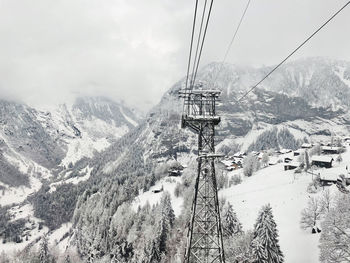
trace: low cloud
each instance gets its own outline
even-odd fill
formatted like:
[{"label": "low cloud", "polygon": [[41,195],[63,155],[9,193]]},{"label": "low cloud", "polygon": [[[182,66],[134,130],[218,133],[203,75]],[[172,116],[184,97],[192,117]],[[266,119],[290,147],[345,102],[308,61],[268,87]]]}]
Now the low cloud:
[{"label": "low cloud", "polygon": [[[62,102],[80,95],[101,95],[124,101],[131,105],[146,109],[157,103],[162,95],[171,85],[185,74],[188,55],[189,42],[194,3],[187,0],[137,0],[35,0],[0,0],[0,98],[20,100],[32,104],[40,104]],[[270,1],[252,1],[236,42],[228,58],[228,62],[258,65],[276,63],[344,3],[344,1],[309,0]],[[246,2],[225,0],[214,2],[213,14],[204,50],[202,64],[221,60]],[[350,60],[350,39],[345,33],[350,21],[350,7],[296,56],[330,56]]]}]

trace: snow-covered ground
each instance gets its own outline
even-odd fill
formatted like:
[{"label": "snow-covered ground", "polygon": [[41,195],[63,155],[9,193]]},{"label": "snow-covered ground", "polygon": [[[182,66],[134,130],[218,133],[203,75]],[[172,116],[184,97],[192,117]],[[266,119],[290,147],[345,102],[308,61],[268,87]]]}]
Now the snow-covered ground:
[{"label": "snow-covered ground", "polygon": [[66,251],[67,247],[68,249],[68,244],[69,238],[68,236],[64,238],[63,238],[65,234],[66,234],[70,231],[72,227],[72,223],[65,223],[59,228],[50,233],[49,234],[49,240],[48,238],[49,243],[51,246],[55,246],[62,252]]},{"label": "snow-covered ground", "polygon": [[42,183],[41,184],[41,179],[49,179],[52,175],[50,171],[46,168],[18,154],[14,152],[11,152],[12,155],[8,154],[4,154],[4,157],[14,166],[18,167],[19,171],[27,175],[29,179],[29,186],[10,187],[6,185],[2,184],[6,188],[0,196],[0,205],[2,206],[21,203],[26,199],[28,195],[38,191],[41,187]]},{"label": "snow-covered ground", "polygon": [[[281,248],[285,256],[285,263],[317,263],[319,255],[318,243],[320,234],[313,234],[300,228],[301,211],[305,208],[310,197],[322,194],[322,191],[316,194],[308,194],[307,188],[312,179],[312,175],[308,173],[295,174],[293,170],[285,171],[282,163],[261,169],[252,176],[244,179],[242,183],[223,190],[219,192],[219,196],[224,198],[232,204],[237,213],[237,215],[246,230],[253,229],[255,223],[259,212],[262,206],[269,203],[272,207],[275,220],[279,231]],[[346,172],[346,166],[350,167],[350,148],[348,147],[346,152],[342,154],[344,161],[340,163],[336,162],[333,163],[333,168],[327,169],[319,169],[314,171],[315,174],[325,172],[339,175]],[[330,188],[333,193],[338,191],[334,185],[324,189]],[[229,175],[240,174],[242,170],[230,172]],[[280,155],[284,157],[288,155]]]},{"label": "snow-covered ground", "polygon": [[[63,180],[56,182],[50,184],[50,190],[48,191],[52,192],[56,191],[56,186],[64,184],[68,184],[71,183],[75,185],[79,184],[79,183],[87,180],[90,178],[91,172],[94,169],[89,167],[91,166],[87,166],[84,170],[84,176],[71,177],[71,178]],[[70,171],[69,174],[71,173]],[[66,175],[65,177],[67,177]]]},{"label": "snow-covered ground", "polygon": [[69,166],[69,162],[70,163],[74,164],[75,163],[82,158],[85,157],[91,158],[93,155],[95,151],[101,151],[107,148],[110,144],[106,138],[95,139],[85,134],[80,138],[76,138],[68,140],[69,141],[68,148],[65,158],[62,160],[61,165]]},{"label": "snow-covered ground", "polygon": [[10,255],[17,252],[23,250],[27,246],[34,242],[43,235],[48,232],[48,228],[44,226],[39,231],[39,225],[40,219],[35,217],[33,207],[31,204],[27,204],[17,205],[11,208],[9,211],[12,220],[25,219],[29,218],[30,222],[26,223],[27,230],[25,232],[28,237],[27,241],[25,237],[21,243],[17,243],[11,242],[3,243],[3,241],[0,237],[0,253],[4,252],[5,254]]},{"label": "snow-covered ground", "polygon": [[[181,182],[181,177],[165,177],[156,183],[149,191],[142,193],[137,197],[135,199],[132,204],[132,208],[136,211],[137,211],[138,207],[142,207],[148,202],[151,206],[156,204],[160,202],[161,197],[164,191],[166,191],[170,193],[172,206],[174,210],[175,216],[179,216],[181,213],[181,211],[183,203],[183,198],[181,197],[177,197],[174,195],[174,191],[177,184]],[[162,188],[163,188],[163,192],[155,193],[152,191],[161,189]]]},{"label": "snow-covered ground", "polygon": [[301,212],[306,206],[309,198],[306,190],[308,185],[312,180],[311,175],[305,173],[296,175],[293,170],[289,171],[283,171],[283,164],[278,164],[262,169],[251,177],[247,178],[240,184],[219,192],[219,196],[224,198],[232,204],[237,214],[245,229],[252,229],[256,221],[259,212],[262,206],[269,203],[272,207],[274,216],[279,231],[281,248],[285,256],[285,263],[309,263],[318,262],[318,243],[319,235],[313,235],[302,230],[299,225]]}]

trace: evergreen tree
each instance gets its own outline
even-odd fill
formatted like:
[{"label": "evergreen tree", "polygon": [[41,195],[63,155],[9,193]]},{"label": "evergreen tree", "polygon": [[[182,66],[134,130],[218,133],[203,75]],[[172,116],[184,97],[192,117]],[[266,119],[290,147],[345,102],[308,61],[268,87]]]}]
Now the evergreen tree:
[{"label": "evergreen tree", "polygon": [[310,163],[310,159],[309,152],[307,151],[305,151],[304,159],[305,163],[305,169],[306,171],[310,169],[311,165]]},{"label": "evergreen tree", "polygon": [[[154,240],[151,244],[151,246],[149,252],[149,258],[148,263],[154,263],[159,262],[161,258],[161,254],[159,250],[157,243],[156,245],[156,240]],[[146,253],[147,255],[147,250]]]},{"label": "evergreen tree", "polygon": [[72,263],[71,259],[68,253],[65,257],[64,263]]},{"label": "evergreen tree", "polygon": [[265,206],[261,210],[254,228],[252,244],[252,255],[254,263],[280,263],[284,261],[284,256],[280,249],[278,242],[278,235],[277,226],[274,220],[272,213],[272,209],[269,204]]},{"label": "evergreen tree", "polygon": [[156,212],[156,219],[153,230],[154,234],[151,242],[149,243],[153,245],[151,245],[149,257],[150,262],[157,262],[161,259],[162,255],[166,254],[167,250],[167,241],[169,240],[172,227],[173,227],[175,219],[175,215],[171,205],[170,193],[165,192],[162,197],[159,205],[155,208]]},{"label": "evergreen tree", "polygon": [[337,199],[335,206],[330,209],[321,225],[322,229],[320,240],[320,262],[328,263],[345,262],[350,262],[350,253],[349,255],[350,247],[350,195],[346,194],[340,194]]},{"label": "evergreen tree", "polygon": [[266,153],[263,153],[262,158],[262,162],[264,166],[264,167],[268,166],[269,162],[269,157],[268,153],[264,152]]},{"label": "evergreen tree", "polygon": [[233,211],[233,207],[228,201],[228,203],[224,211],[223,216],[222,224],[223,230],[223,235],[226,237],[236,236],[242,234],[243,232],[241,223],[240,223],[234,210]]},{"label": "evergreen tree", "polygon": [[41,263],[51,263],[48,245],[48,240],[46,235],[44,235],[41,239],[40,247],[39,252],[39,259]]},{"label": "evergreen tree", "polygon": [[260,166],[260,165],[259,161],[257,157],[251,153],[250,152],[244,160],[243,163],[243,171],[244,175],[249,177],[252,176],[255,171],[259,170]]},{"label": "evergreen tree", "polygon": [[342,155],[340,154],[339,154],[336,159],[337,162],[339,163],[343,161]]},{"label": "evergreen tree", "polygon": [[173,209],[171,203],[171,198],[169,193],[168,192],[164,192],[164,193],[161,200],[162,216],[164,216],[167,220],[169,224],[170,228],[172,228],[174,224],[175,218],[174,210]]}]

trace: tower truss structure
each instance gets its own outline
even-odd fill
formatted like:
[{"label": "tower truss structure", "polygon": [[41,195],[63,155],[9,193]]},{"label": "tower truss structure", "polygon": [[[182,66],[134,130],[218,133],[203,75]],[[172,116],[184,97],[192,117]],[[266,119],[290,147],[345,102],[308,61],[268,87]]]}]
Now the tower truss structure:
[{"label": "tower truss structure", "polygon": [[181,123],[182,128],[189,128],[193,131],[198,134],[198,167],[191,213],[191,219],[187,239],[187,244],[184,263],[225,263],[223,244],[221,221],[220,217],[217,184],[215,172],[215,159],[221,156],[215,154],[215,128],[220,122],[220,117],[216,115],[216,103],[220,95],[220,91],[214,90],[193,89],[189,90],[180,91],[180,97],[184,98],[184,110]]}]

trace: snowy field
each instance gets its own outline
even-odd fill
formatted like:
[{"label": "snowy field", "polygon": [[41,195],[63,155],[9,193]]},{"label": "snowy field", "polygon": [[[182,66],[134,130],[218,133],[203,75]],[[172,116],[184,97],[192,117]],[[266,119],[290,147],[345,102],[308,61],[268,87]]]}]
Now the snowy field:
[{"label": "snowy field", "polygon": [[302,209],[306,207],[309,196],[306,191],[308,184],[312,181],[311,175],[303,173],[299,174],[295,177],[294,171],[283,171],[283,164],[278,164],[262,169],[251,177],[247,178],[240,184],[223,190],[219,192],[219,196],[224,198],[232,204],[237,213],[238,218],[242,223],[245,230],[251,229],[252,230],[261,208],[265,204],[270,203],[280,236],[280,245],[285,257],[285,263],[309,263],[318,262],[318,256],[319,252],[318,245],[319,235],[313,235],[309,232],[304,232],[299,225]]},{"label": "snowy field", "polygon": [[[285,263],[315,263],[319,262],[319,250],[318,245],[320,234],[313,234],[300,228],[301,211],[305,208],[310,197],[322,194],[322,190],[316,194],[308,194],[307,188],[312,179],[312,175],[308,173],[295,174],[294,170],[284,171],[283,162],[260,170],[250,177],[245,177],[242,183],[223,190],[219,192],[219,196],[224,198],[232,204],[245,230],[253,229],[256,220],[261,207],[266,204],[270,203],[280,236],[280,245],[285,257]],[[343,162],[339,163],[334,160],[333,167],[329,169],[320,169],[313,171],[316,173],[332,173],[337,175],[346,173],[346,166],[350,166],[350,148],[347,146],[347,151],[342,154]],[[323,188],[330,189],[333,194],[339,192],[334,185]],[[230,175],[242,173],[242,170],[230,172]],[[336,160],[337,155],[331,155]]]},{"label": "snowy field", "polygon": [[[148,202],[151,206],[155,205],[160,202],[161,197],[165,191],[169,193],[171,197],[172,206],[175,214],[175,216],[179,216],[181,213],[182,206],[183,202],[183,198],[181,197],[177,197],[174,195],[174,191],[176,186],[176,184],[181,182],[181,178],[179,177],[166,177],[157,182],[149,191],[142,193],[137,197],[136,198],[132,204],[132,208],[136,211],[137,211],[138,207],[143,207]],[[153,191],[162,189],[163,187],[163,191],[158,193],[154,193]]]}]

